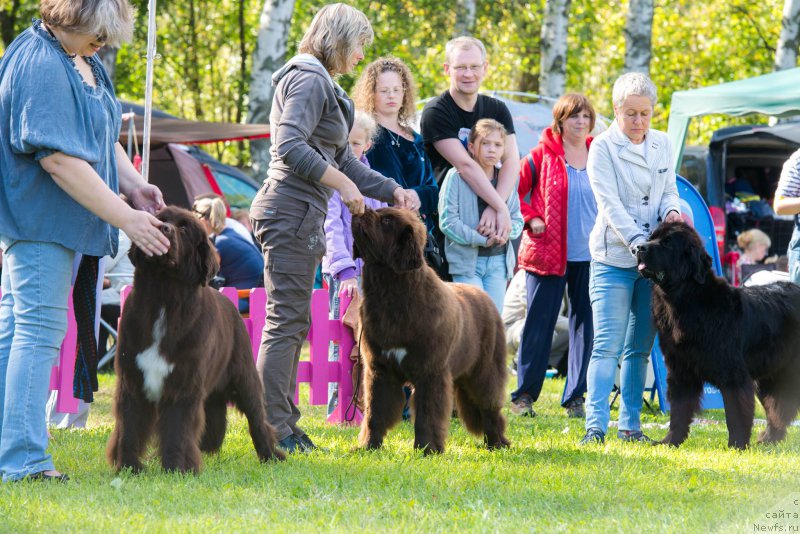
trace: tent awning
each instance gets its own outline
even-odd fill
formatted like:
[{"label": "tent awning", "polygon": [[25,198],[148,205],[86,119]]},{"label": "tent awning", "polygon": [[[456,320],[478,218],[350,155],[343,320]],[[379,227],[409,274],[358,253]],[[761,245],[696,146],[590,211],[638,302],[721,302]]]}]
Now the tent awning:
[{"label": "tent awning", "polygon": [[[247,139],[266,138],[270,136],[269,125],[261,124],[245,124],[223,123],[187,120],[173,117],[165,113],[153,110],[151,126],[151,144],[156,145],[169,143],[188,144],[201,144],[225,141],[235,141]],[[135,112],[134,122],[139,143],[143,142],[144,128],[143,106],[122,102],[123,112]],[[120,139],[123,143],[127,142],[129,127],[128,122],[123,122]]]},{"label": "tent awning", "polygon": [[668,128],[668,132],[674,151],[674,165],[677,170],[681,159],[689,122],[692,117],[710,114],[723,114],[738,116],[753,113],[760,113],[773,116],[779,116],[800,112],[800,67],[746,79],[692,90],[675,92],[672,97]]}]

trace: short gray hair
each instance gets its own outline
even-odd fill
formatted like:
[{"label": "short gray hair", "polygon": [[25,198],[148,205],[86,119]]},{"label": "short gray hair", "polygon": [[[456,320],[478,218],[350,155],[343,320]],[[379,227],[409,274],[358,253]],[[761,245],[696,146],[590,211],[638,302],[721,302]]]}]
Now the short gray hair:
[{"label": "short gray hair", "polygon": [[313,19],[300,42],[298,48],[299,53],[307,53],[316,57],[331,74],[342,73],[348,70],[347,62],[350,56],[357,47],[369,45],[375,37],[370,23],[365,14],[357,9],[342,3],[337,3],[323,6]]},{"label": "short gray hair", "polygon": [[629,72],[618,77],[614,84],[612,94],[612,102],[615,107],[620,107],[628,96],[640,96],[649,98],[654,107],[657,101],[657,90],[653,82],[646,74],[639,72]]},{"label": "short gray hair", "polygon": [[447,42],[445,48],[445,59],[449,65],[452,54],[457,50],[466,50],[475,47],[481,52],[482,58],[482,62],[486,62],[486,49],[483,43],[479,39],[469,36],[459,36]]},{"label": "short gray hair", "polygon": [[57,27],[70,32],[82,34],[100,36],[109,46],[118,47],[123,43],[131,41],[133,34],[134,10],[128,0],[40,0],[40,13],[43,21],[50,26]]}]

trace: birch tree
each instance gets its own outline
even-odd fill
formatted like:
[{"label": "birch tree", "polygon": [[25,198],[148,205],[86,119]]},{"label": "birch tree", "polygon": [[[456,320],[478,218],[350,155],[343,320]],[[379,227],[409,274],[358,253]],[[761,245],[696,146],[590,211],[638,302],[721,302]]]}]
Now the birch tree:
[{"label": "birch tree", "polygon": [[625,51],[624,72],[643,72],[649,76],[652,53],[652,25],[654,13],[654,0],[630,0],[630,3],[624,33],[626,46]]},{"label": "birch tree", "polygon": [[[253,57],[252,75],[250,84],[247,122],[268,124],[274,90],[272,84],[272,76],[285,62],[290,28],[296,0],[265,0],[261,14],[258,35]],[[269,161],[269,142],[265,140],[254,140],[249,144],[254,171],[261,177],[265,177]]]},{"label": "birch tree", "polygon": [[565,92],[566,80],[567,34],[570,6],[571,0],[547,0],[546,4],[541,33],[541,61],[539,86],[541,95],[555,98],[560,96]]},{"label": "birch tree", "polygon": [[456,5],[456,13],[455,34],[456,36],[465,35],[471,35],[475,25],[476,13],[476,0],[457,0]]},{"label": "birch tree", "polygon": [[800,0],[785,0],[782,18],[782,26],[775,55],[775,70],[781,70],[796,67],[798,50],[800,22]]}]

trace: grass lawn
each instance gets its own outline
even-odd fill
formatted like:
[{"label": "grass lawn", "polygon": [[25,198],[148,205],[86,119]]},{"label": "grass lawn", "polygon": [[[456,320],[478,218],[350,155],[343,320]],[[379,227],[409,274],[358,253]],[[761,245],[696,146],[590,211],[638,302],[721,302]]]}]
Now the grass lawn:
[{"label": "grass lawn", "polygon": [[[281,464],[260,465],[251,446],[244,419],[237,413],[229,416],[230,430],[219,456],[205,458],[204,470],[198,477],[161,473],[157,459],[150,459],[142,476],[114,475],[104,460],[104,448],[112,427],[110,407],[114,376],[101,374],[101,387],[86,430],[54,430],[50,449],[58,468],[73,477],[67,485],[22,483],[0,485],[0,532],[68,531],[83,532],[133,531],[160,532],[296,532],[373,530],[406,531],[577,531],[592,527],[602,531],[755,532],[754,525],[782,524],[785,532],[800,532],[800,519],[772,519],[766,514],[777,509],[800,516],[800,463],[800,429],[792,427],[784,444],[739,452],[728,450],[725,423],[695,426],[688,442],[680,450],[618,442],[613,428],[605,446],[576,447],[583,432],[582,422],[567,419],[558,403],[564,380],[548,379],[534,419],[510,417],[509,436],[514,444],[508,451],[488,452],[454,420],[446,454],[426,459],[412,450],[412,427],[406,422],[390,433],[384,449],[378,452],[352,452],[358,430],[325,425],[323,407],[303,406],[302,426],[327,451],[291,457]],[[644,423],[666,423],[666,416],[646,414]],[[722,423],[723,413],[714,410],[702,416]],[[646,430],[652,437],[661,438],[667,431],[654,427]]]}]

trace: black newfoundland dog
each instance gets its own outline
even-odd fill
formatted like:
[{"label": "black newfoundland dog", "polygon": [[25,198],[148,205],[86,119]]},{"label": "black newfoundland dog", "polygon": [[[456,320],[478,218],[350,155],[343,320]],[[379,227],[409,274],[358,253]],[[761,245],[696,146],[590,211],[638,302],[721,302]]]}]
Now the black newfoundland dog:
[{"label": "black newfoundland dog", "polygon": [[260,460],[283,459],[283,454],[275,448],[275,432],[267,422],[261,383],[254,363],[248,334],[235,306],[217,291],[206,285],[218,269],[216,256],[202,226],[188,210],[169,206],[158,214],[162,231],[170,240],[169,252],[162,256],[149,257],[134,246],[129,255],[135,267],[134,287],[126,302],[121,321],[118,350],[115,364],[117,380],[114,408],[116,424],[107,447],[108,461],[117,469],[130,468],[135,472],[142,470],[141,459],[154,428],[158,434],[162,465],[165,470],[198,473],[201,467],[201,451],[213,453],[219,450],[225,436],[227,403],[232,402],[247,418],[253,443]]},{"label": "black newfoundland dog", "polygon": [[423,251],[426,241],[426,230],[416,214],[406,210],[384,208],[353,217],[354,253],[364,259],[363,286],[364,296],[360,310],[363,333],[362,353],[364,358],[365,415],[359,439],[360,446],[372,449],[380,447],[388,430],[400,420],[404,403],[403,384],[408,381],[414,384],[415,448],[423,449],[425,454],[443,452],[449,427],[454,395],[459,416],[468,431],[483,438],[489,448],[507,447],[510,443],[504,434],[506,422],[501,412],[507,375],[503,323],[492,300],[482,290],[468,285],[443,283],[423,259]]},{"label": "black newfoundland dog", "polygon": [[670,429],[662,443],[678,446],[687,438],[693,415],[698,412],[704,381],[716,385],[722,392],[729,435],[728,446],[742,449],[749,446],[754,414],[754,394],[758,395],[767,415],[767,429],[758,437],[761,443],[777,442],[785,438],[788,426],[797,413],[800,405],[800,287],[786,281],[758,287],[735,288],[713,273],[711,260],[695,230],[683,222],[661,224],[638,253],[639,271],[654,282],[652,310],[667,368],[668,395],[671,405]]}]

